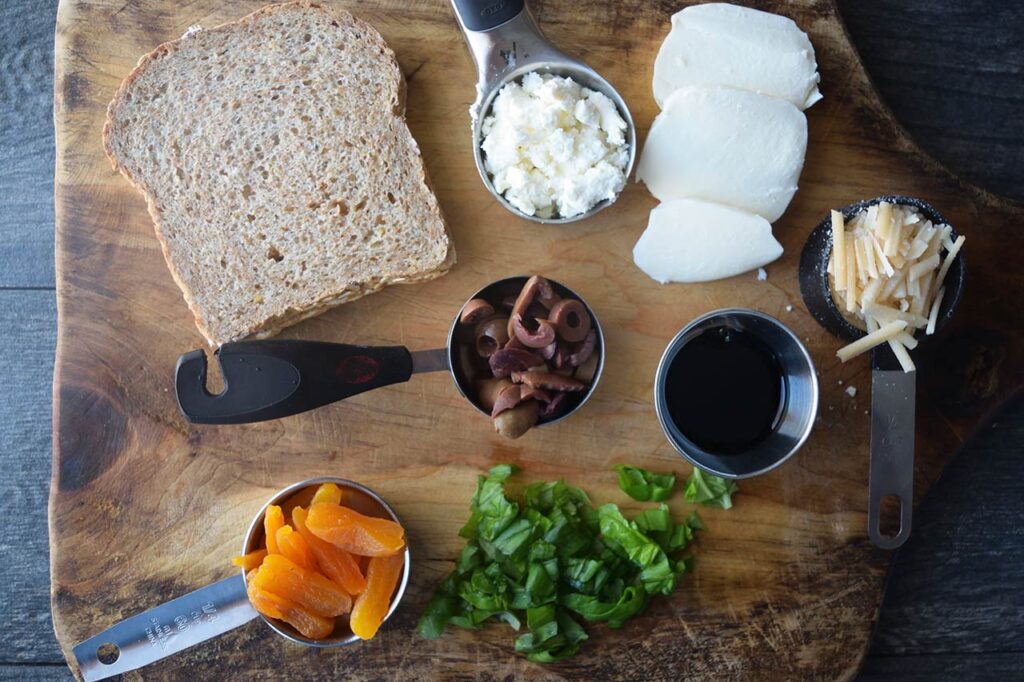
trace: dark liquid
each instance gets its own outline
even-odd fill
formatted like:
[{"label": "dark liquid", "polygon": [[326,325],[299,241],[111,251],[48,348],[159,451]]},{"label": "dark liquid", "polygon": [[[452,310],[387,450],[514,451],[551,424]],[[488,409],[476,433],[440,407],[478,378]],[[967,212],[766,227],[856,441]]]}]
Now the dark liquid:
[{"label": "dark liquid", "polygon": [[777,360],[765,344],[751,334],[728,328],[722,327],[706,331],[691,340],[678,351],[667,372],[666,393],[669,415],[684,436],[701,448],[713,454],[728,455],[746,451],[772,433],[780,418],[785,402],[785,385]]}]

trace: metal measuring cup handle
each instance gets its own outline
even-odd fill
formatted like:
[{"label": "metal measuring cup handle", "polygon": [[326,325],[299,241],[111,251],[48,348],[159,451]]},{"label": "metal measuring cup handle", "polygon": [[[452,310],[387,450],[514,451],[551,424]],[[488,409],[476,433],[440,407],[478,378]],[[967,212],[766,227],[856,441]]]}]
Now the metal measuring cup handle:
[{"label": "metal measuring cup handle", "polygon": [[[120,622],[75,646],[72,651],[85,681],[92,682],[140,668],[232,630],[260,616],[248,599],[245,577],[241,573],[199,589]],[[315,477],[291,485],[278,491],[255,515],[246,534],[242,552],[247,553],[256,549],[264,531],[264,517],[269,504],[282,504],[289,500],[312,500],[312,487],[329,482],[339,485],[355,509],[402,524],[394,510],[376,492],[351,480],[334,477]],[[309,640],[287,625],[263,615],[264,620],[274,632],[295,643],[318,648],[345,646],[362,640],[352,632],[336,632],[330,638]],[[403,553],[404,562],[403,571],[384,621],[397,609],[408,583],[411,560],[407,543]],[[295,498],[305,491],[306,498]]]},{"label": "metal measuring cup handle", "polygon": [[[905,373],[887,344],[872,350],[872,385],[869,460],[869,484],[868,535],[873,544],[884,549],[897,549],[909,538],[912,523],[916,394],[916,372]],[[812,231],[801,254],[799,272],[801,294],[809,311],[818,323],[837,337],[849,340],[860,338],[866,332],[853,326],[835,304],[828,281],[827,262],[832,246],[831,218],[825,217]],[[947,291],[938,314],[936,332],[951,319],[963,292],[965,277],[964,255],[961,250],[943,281]],[[840,210],[846,220],[882,201],[915,208],[935,224],[950,224],[943,215],[927,202],[908,196],[886,195],[851,204]],[[894,536],[885,535],[880,527],[882,505],[885,497],[898,497],[900,528]]]},{"label": "metal measuring cup handle", "polygon": [[[916,398],[916,372],[905,373],[890,349],[886,346],[874,349],[872,355],[871,413],[870,434],[868,535],[873,544],[884,549],[897,549],[910,537],[912,521]],[[883,500],[890,496],[898,497],[900,523],[898,532],[891,536],[884,534],[880,526]]]},{"label": "metal measuring cup handle", "polygon": [[478,74],[476,99],[470,111],[474,121],[480,113],[480,106],[491,91],[503,82],[505,76],[527,60],[531,62],[555,61],[566,62],[578,62],[552,46],[543,35],[531,14],[524,0],[452,0],[453,10],[476,66]]},{"label": "metal measuring cup handle", "polygon": [[85,682],[92,682],[135,670],[225,633],[258,617],[247,596],[245,580],[241,575],[235,575],[209,585],[122,621],[75,646],[73,654]]},{"label": "metal measuring cup handle", "polygon": [[411,352],[403,346],[377,347],[295,340],[273,340],[229,343],[222,346],[216,352],[224,380],[224,390],[219,394],[211,394],[206,387],[207,359],[202,349],[183,354],[178,361],[175,374],[176,395],[180,410],[190,422],[212,424],[239,424],[275,419],[299,413],[381,387],[408,381],[413,373],[448,370],[446,349]]}]

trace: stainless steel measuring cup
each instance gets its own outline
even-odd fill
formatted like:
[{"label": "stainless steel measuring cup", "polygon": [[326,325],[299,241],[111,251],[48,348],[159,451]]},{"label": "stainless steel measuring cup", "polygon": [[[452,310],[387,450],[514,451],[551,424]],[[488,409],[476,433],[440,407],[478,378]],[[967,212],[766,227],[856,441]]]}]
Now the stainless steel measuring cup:
[{"label": "stainless steel measuring cup", "polygon": [[[361,640],[345,624],[339,623],[331,636],[322,640],[308,640],[287,623],[262,616],[251,604],[247,595],[244,571],[122,621],[75,646],[73,654],[85,681],[92,682],[137,669],[227,632],[259,617],[276,633],[295,643],[318,648],[341,647]],[[346,479],[331,477],[318,477],[299,482],[279,491],[256,514],[246,534],[242,549],[243,554],[254,550],[263,544],[264,515],[269,505],[307,506],[319,484],[333,482],[343,490],[345,504],[365,515],[386,518],[401,523],[396,513],[381,497],[367,487]],[[396,610],[404,594],[410,573],[410,553],[407,545],[404,551],[404,567],[384,621]]]},{"label": "stainless steel measuring cup", "polygon": [[510,212],[534,222],[549,224],[564,224],[587,218],[611,204],[611,199],[600,202],[584,213],[566,218],[560,217],[544,218],[524,213],[510,203],[496,191],[484,164],[482,153],[482,124],[495,97],[504,85],[534,71],[571,78],[581,85],[605,95],[613,101],[627,126],[626,141],[629,147],[629,161],[624,174],[630,178],[636,155],[636,133],[633,118],[624,100],[608,81],[586,64],[560,51],[545,38],[532,16],[524,0],[451,0],[454,12],[478,71],[477,96],[470,109],[474,158],[479,174],[489,192]]},{"label": "stainless steel measuring cup", "polygon": [[[474,375],[469,364],[471,346],[459,335],[461,307],[450,324],[446,346],[438,349],[411,351],[402,346],[378,347],[295,340],[248,341],[224,344],[216,352],[224,379],[224,390],[215,396],[206,389],[207,358],[203,349],[181,355],[177,364],[175,381],[178,404],[185,417],[193,423],[232,424],[257,422],[296,414],[384,386],[407,381],[416,373],[448,371],[460,393],[480,412],[489,416],[491,412],[482,405],[473,386]],[[599,381],[604,366],[604,336],[597,316],[581,297],[564,285],[548,279],[558,296],[580,300],[589,315],[598,340],[594,352],[598,364],[588,388],[573,397],[574,402],[557,417],[539,422],[539,426],[555,423],[569,416],[586,403]],[[479,298],[495,301],[517,294],[529,278],[523,275],[495,281],[478,290],[466,302]]]},{"label": "stainless steel measuring cup", "polygon": [[[742,308],[713,310],[698,317],[685,326],[667,346],[657,369],[654,390],[656,412],[664,433],[677,452],[695,466],[724,478],[743,479],[763,474],[779,466],[795,454],[809,437],[816,418],[819,395],[818,383],[812,359],[804,346],[791,330],[773,317],[758,311]],[[689,342],[707,331],[716,329],[734,330],[755,336],[773,355],[783,383],[783,402],[771,433],[747,451],[725,455],[710,451],[696,444],[676,425],[670,414],[667,385],[670,367],[678,354]],[[693,391],[701,391],[701,386],[693,386]],[[736,400],[743,400],[745,396],[737,395]]]},{"label": "stainless steel measuring cup", "polygon": [[[912,522],[916,386],[916,372],[905,373],[887,343],[872,350],[871,426],[870,430],[868,536],[875,545],[884,549],[896,549],[909,538]],[[801,293],[810,313],[829,332],[850,342],[866,335],[865,331],[851,323],[835,303],[829,283],[827,266],[832,247],[831,219],[827,216],[812,232],[801,254],[799,273]],[[965,263],[962,249],[954,260],[944,280],[946,291],[941,303],[936,324],[936,332],[950,320],[962,296],[965,279]],[[883,202],[913,207],[936,225],[950,224],[933,206],[919,199],[903,196],[882,196],[852,204],[840,210],[847,222],[868,207]],[[900,528],[896,535],[886,535],[880,527],[882,503],[890,495],[899,499]],[[924,343],[929,337],[922,335],[918,342]]]}]

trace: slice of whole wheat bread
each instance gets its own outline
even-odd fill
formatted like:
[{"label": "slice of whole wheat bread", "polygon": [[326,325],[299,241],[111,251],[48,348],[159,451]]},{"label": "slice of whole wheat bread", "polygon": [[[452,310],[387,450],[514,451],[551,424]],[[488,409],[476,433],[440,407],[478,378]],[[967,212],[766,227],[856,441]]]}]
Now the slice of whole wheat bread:
[{"label": "slice of whole wheat bread", "polygon": [[168,265],[203,334],[211,344],[267,335],[334,305],[371,293],[389,284],[423,281],[443,275],[456,259],[439,205],[429,186],[420,151],[404,120],[405,84],[394,55],[376,30],[345,12],[334,12],[309,1],[270,5],[235,22],[189,33],[141,58],[110,103],[103,138],[109,160],[144,194]]}]

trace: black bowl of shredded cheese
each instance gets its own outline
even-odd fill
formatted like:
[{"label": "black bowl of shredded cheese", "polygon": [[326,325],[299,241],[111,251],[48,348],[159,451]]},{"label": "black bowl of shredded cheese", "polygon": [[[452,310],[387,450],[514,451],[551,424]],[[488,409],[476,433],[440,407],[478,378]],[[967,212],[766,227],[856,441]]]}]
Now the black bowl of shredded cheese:
[{"label": "black bowl of shredded cheese", "polygon": [[852,343],[836,353],[843,362],[874,348],[887,345],[905,372],[915,369],[908,352],[917,346],[916,331],[925,337],[938,331],[952,316],[964,289],[965,265],[962,247],[965,240],[934,207],[918,198],[888,195],[862,201],[832,212],[815,227],[802,251],[799,269],[801,293],[811,315],[829,332]]}]

